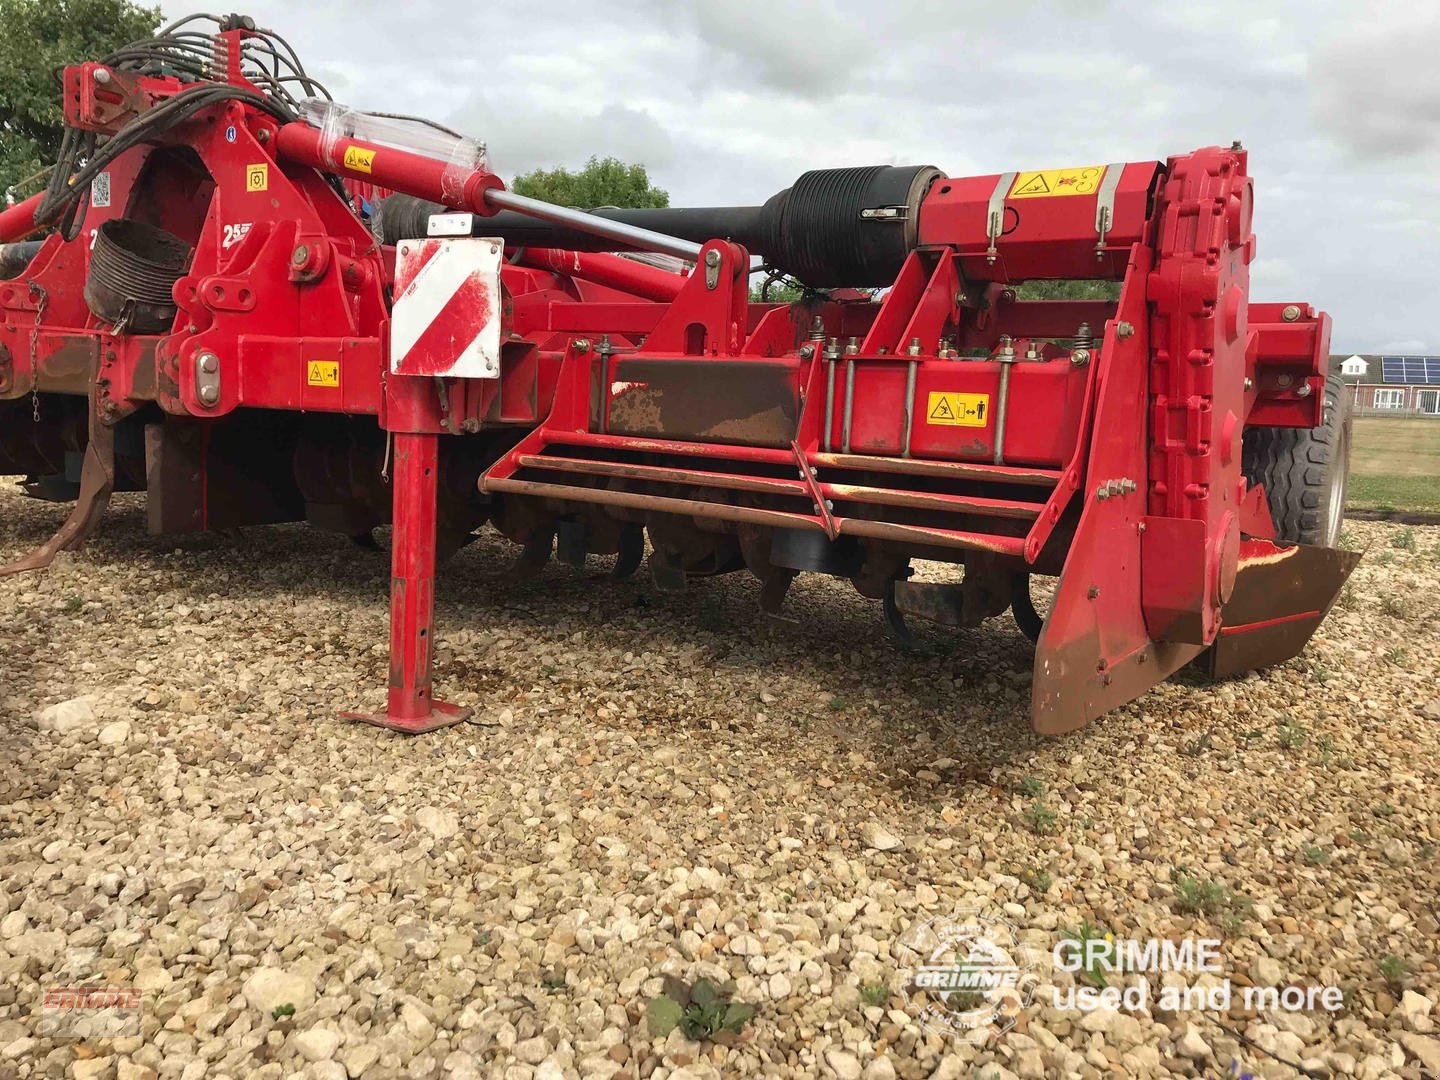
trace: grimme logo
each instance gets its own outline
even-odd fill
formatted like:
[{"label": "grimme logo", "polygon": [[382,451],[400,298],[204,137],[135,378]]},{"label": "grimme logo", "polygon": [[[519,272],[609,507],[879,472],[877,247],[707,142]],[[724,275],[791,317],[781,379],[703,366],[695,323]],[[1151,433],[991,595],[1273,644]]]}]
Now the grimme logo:
[{"label": "grimme logo", "polygon": [[133,986],[80,986],[60,985],[46,988],[38,1012],[37,1035],[48,1038],[99,1038],[133,1036],[141,1033],[143,997],[141,989]]},{"label": "grimme logo", "polygon": [[1032,969],[1029,952],[1021,945],[1013,926],[1004,920],[972,912],[961,912],[954,916],[938,918],[913,926],[900,943],[918,959],[907,974],[904,991],[921,1008],[917,1018],[924,1027],[942,1034],[987,1039],[992,1032],[1003,1033],[1012,1028],[1021,1012],[1033,1001],[1040,977]]}]

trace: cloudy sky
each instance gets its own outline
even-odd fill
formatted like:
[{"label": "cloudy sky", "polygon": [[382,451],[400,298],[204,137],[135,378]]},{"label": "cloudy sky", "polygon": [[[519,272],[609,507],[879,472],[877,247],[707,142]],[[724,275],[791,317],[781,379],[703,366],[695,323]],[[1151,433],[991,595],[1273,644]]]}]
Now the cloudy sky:
[{"label": "cloudy sky", "polygon": [[[1257,181],[1255,299],[1313,301],[1335,317],[1335,350],[1440,352],[1435,296],[1440,273],[1440,4],[1263,0],[1109,3],[1099,0],[989,4],[834,0],[638,0],[620,4],[550,0],[521,4],[481,4],[466,0],[248,0],[241,8],[289,39],[311,70],[347,105],[425,114],[488,141],[493,166],[505,178],[538,165],[580,165],[593,153],[642,162],[676,205],[759,202],[810,167],[929,162],[953,176],[1164,157],[1203,145],[1244,140]],[[194,9],[167,1],[170,16]]]}]

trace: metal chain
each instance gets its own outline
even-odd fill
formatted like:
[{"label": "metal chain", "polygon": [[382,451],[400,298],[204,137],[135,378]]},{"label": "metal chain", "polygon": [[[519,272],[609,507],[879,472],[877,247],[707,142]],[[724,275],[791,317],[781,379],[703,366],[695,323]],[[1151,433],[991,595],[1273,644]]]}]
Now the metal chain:
[{"label": "metal chain", "polygon": [[29,286],[30,295],[39,297],[35,320],[32,330],[30,344],[31,391],[32,403],[32,422],[37,425],[41,422],[40,401],[38,390],[39,375],[38,342],[40,328],[48,301],[48,293],[38,282],[30,281]]}]

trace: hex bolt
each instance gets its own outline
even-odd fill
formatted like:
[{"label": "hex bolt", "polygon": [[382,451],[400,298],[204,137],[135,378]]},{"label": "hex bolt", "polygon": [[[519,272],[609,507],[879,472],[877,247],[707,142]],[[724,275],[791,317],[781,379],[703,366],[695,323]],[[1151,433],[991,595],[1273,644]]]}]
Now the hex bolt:
[{"label": "hex bolt", "polygon": [[297,267],[302,266],[307,262],[310,257],[310,250],[307,244],[301,244],[296,246],[292,253],[292,265]]},{"label": "hex bolt", "polygon": [[913,337],[910,342],[906,351],[909,356],[917,356],[921,354],[922,350],[921,342],[919,337]]},{"label": "hex bolt", "polygon": [[1076,367],[1082,367],[1088,364],[1091,358],[1090,350],[1082,348],[1072,350],[1070,360],[1071,364]]},{"label": "hex bolt", "polygon": [[199,388],[197,396],[201,403],[207,406],[213,406],[219,401],[220,393],[218,386],[208,384]]},{"label": "hex bolt", "polygon": [[1295,322],[1301,317],[1301,308],[1297,305],[1292,304],[1286,306],[1282,309],[1281,316],[1282,320],[1286,322]]},{"label": "hex bolt", "polygon": [[581,338],[572,341],[572,349],[577,353],[586,353],[590,350],[591,344],[589,340]]},{"label": "hex bolt", "polygon": [[219,360],[217,355],[209,351],[200,353],[198,360],[199,370],[206,374],[215,374],[219,369]]},{"label": "hex bolt", "polygon": [[814,347],[808,344],[801,347],[799,351],[799,355],[801,359],[811,359],[814,354]]},{"label": "hex bolt", "polygon": [[1116,324],[1116,336],[1122,339],[1127,338],[1133,335],[1135,331],[1133,324],[1127,321],[1121,321]]}]

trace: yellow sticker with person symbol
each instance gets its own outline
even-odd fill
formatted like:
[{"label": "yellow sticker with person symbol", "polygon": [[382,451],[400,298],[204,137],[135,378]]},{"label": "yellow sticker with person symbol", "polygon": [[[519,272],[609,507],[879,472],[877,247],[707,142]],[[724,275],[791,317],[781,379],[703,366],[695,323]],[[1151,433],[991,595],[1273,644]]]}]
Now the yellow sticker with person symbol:
[{"label": "yellow sticker with person symbol", "polygon": [[929,392],[926,413],[926,424],[946,426],[986,426],[989,407],[989,395],[948,392]]},{"label": "yellow sticker with person symbol", "polygon": [[1018,173],[1007,197],[1013,199],[1059,196],[1092,195],[1097,191],[1106,171],[1106,165],[1025,172]]},{"label": "yellow sticker with person symbol", "polygon": [[336,361],[311,360],[307,364],[307,385],[314,387],[338,388],[340,384],[340,364]]}]

